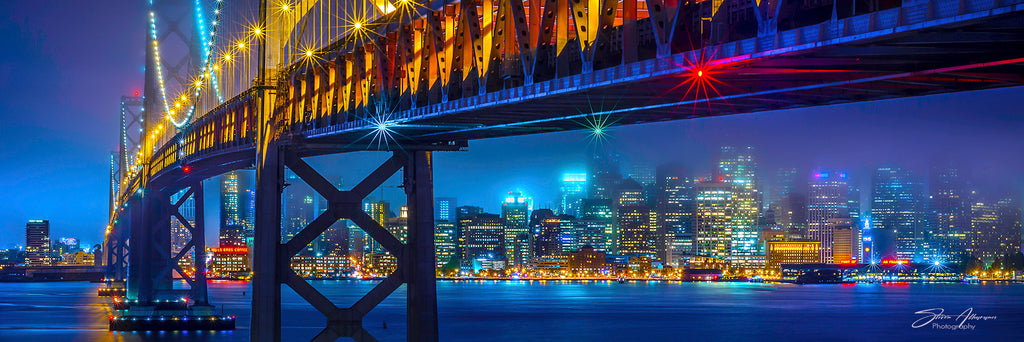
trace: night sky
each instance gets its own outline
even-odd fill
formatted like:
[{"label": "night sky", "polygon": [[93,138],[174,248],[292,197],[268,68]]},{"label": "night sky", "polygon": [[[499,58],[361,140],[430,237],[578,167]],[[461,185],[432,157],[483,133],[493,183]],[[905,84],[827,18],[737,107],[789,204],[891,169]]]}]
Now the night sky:
[{"label": "night sky", "polygon": [[[108,155],[117,149],[119,98],[142,88],[144,49],[144,1],[5,1],[0,4],[0,155],[0,247],[24,244],[24,226],[28,219],[49,219],[52,237],[75,236],[90,244],[99,243],[107,220]],[[818,167],[848,169],[852,181],[869,193],[870,169],[880,166],[905,166],[924,176],[929,160],[939,157],[957,160],[970,167],[979,183],[989,187],[1020,190],[1023,170],[1024,134],[1023,88],[995,90],[662,123],[611,129],[608,145],[631,160],[657,163],[679,161],[699,176],[709,173],[715,152],[722,145],[755,146],[763,176],[770,176],[778,167],[795,167],[806,172]],[[496,213],[504,193],[517,188],[528,193],[540,207],[556,202],[559,176],[566,171],[585,171],[586,132],[570,132],[470,142],[469,152],[448,152],[435,154],[435,196],[457,196],[460,205],[478,205]],[[361,153],[315,158],[310,163],[329,174],[341,176],[350,187],[385,157],[383,153]],[[400,191],[386,187],[385,198],[398,199]],[[209,210],[207,217],[215,221],[217,211]]]}]

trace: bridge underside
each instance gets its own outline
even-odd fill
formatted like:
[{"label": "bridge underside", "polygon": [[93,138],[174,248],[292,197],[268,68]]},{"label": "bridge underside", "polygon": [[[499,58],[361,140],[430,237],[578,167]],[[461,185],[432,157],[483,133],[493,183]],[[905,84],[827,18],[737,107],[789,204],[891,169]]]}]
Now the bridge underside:
[{"label": "bridge underside", "polygon": [[[1015,12],[995,19],[942,25],[925,30],[909,30],[905,32],[855,35],[817,42],[766,50],[752,54],[739,53],[743,42],[629,64],[488,94],[396,113],[402,123],[387,127],[396,143],[411,145],[595,128],[599,126],[634,124],[927,95],[1022,85],[1024,64],[1024,16]],[[361,148],[373,141],[375,126],[308,131],[308,141]],[[754,43],[781,45],[777,41]]]}]

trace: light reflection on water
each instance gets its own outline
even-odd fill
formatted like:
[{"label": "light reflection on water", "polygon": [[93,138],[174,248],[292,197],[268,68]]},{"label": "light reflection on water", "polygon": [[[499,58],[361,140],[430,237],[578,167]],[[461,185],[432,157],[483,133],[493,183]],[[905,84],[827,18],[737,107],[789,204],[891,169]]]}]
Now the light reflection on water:
[{"label": "light reflection on water", "polygon": [[[502,340],[507,341],[547,340],[657,341],[696,340],[916,340],[1006,340],[1024,338],[1024,284],[961,285],[957,284],[912,284],[908,286],[856,285],[785,285],[730,283],[594,282],[532,281],[451,281],[438,283],[440,326],[442,341]],[[248,341],[251,291],[250,283],[217,281],[210,284],[211,300],[226,313],[238,317],[238,331],[228,332],[110,333],[106,328],[109,309],[104,298],[96,297],[96,283],[0,283],[0,341]],[[283,340],[308,340],[323,328],[324,318],[286,286],[283,290]],[[405,339],[405,291],[402,287],[365,318],[364,325],[379,341],[400,341]],[[971,306],[978,315],[999,316],[995,321],[976,322],[975,331],[950,331],[929,328],[911,329],[910,324],[921,316],[913,312],[939,307],[954,315]],[[376,284],[368,281],[315,281],[314,285],[339,306],[348,306]]]}]

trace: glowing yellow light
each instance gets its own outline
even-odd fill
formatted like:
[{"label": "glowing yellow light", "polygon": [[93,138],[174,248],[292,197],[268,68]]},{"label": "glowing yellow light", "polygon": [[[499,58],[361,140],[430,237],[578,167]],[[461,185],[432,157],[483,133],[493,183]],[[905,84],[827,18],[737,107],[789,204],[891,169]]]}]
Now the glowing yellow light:
[{"label": "glowing yellow light", "polygon": [[311,49],[307,49],[305,52],[305,55],[308,57],[312,57],[313,55],[313,51]]},{"label": "glowing yellow light", "polygon": [[240,49],[244,49],[245,45],[245,44],[240,42],[239,44],[238,42],[238,48]]},{"label": "glowing yellow light", "polygon": [[355,30],[356,29],[360,29],[362,28],[362,24],[360,22],[356,22],[354,25]]},{"label": "glowing yellow light", "polygon": [[261,35],[262,31],[260,28],[255,28],[254,30],[254,34],[257,35]]},{"label": "glowing yellow light", "polygon": [[287,4],[283,4],[282,6],[282,10],[284,11],[288,11],[289,9],[289,5]]},{"label": "glowing yellow light", "polygon": [[702,77],[703,76],[703,72],[704,71],[700,70],[698,72],[698,77]]}]

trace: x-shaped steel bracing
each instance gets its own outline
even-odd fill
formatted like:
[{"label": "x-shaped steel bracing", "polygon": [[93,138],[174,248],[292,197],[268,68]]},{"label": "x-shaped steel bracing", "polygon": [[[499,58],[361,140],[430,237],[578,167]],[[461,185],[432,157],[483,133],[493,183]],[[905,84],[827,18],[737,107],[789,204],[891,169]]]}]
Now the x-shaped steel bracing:
[{"label": "x-shaped steel bracing", "polygon": [[[350,337],[359,341],[377,341],[361,326],[362,318],[406,281],[404,264],[406,245],[402,243],[362,209],[362,200],[405,165],[408,159],[400,152],[396,152],[361,182],[349,191],[339,190],[293,152],[288,151],[285,157],[285,165],[329,202],[328,208],[279,249],[278,267],[285,283],[327,318],[327,325],[312,341],[332,341],[342,337]],[[348,219],[356,224],[398,260],[397,269],[349,308],[338,307],[290,268],[290,260],[334,223],[340,219]]]}]

